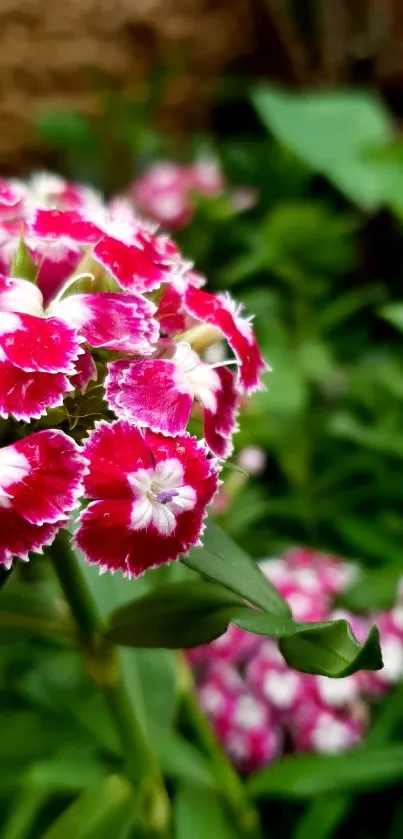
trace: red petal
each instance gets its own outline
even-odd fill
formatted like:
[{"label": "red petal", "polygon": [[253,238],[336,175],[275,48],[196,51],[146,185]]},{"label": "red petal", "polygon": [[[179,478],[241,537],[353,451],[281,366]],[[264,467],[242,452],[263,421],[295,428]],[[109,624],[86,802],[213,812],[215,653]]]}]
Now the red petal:
[{"label": "red petal", "polygon": [[[187,435],[175,438],[170,438],[147,431],[144,439],[138,429],[125,422],[119,421],[110,426],[103,423],[93,432],[85,448],[85,455],[90,459],[90,474],[85,480],[88,493],[93,497],[103,499],[90,504],[80,517],[80,524],[77,533],[77,543],[89,561],[110,569],[118,569],[136,576],[148,568],[170,562],[198,543],[207,506],[217,488],[217,470],[214,462],[207,458],[205,452],[195,439]],[[143,468],[153,468],[157,462],[172,458],[179,460],[183,469],[183,483],[194,488],[196,499],[195,508],[176,513],[176,526],[174,532],[168,536],[162,536],[151,523],[146,529],[133,530],[130,525],[132,506],[135,497],[130,489],[128,482],[124,483],[125,475]]]},{"label": "red petal", "polygon": [[75,330],[70,328],[61,320],[54,318],[45,319],[27,314],[18,314],[17,316],[20,326],[12,331],[2,333],[0,337],[0,346],[8,360],[16,367],[27,372],[39,371],[44,372],[75,374],[75,361],[80,351],[79,343]]},{"label": "red petal", "polygon": [[87,220],[80,212],[72,210],[68,211],[58,210],[40,210],[36,211],[29,225],[32,233],[44,239],[59,239],[62,237],[66,237],[75,242],[81,244],[93,244],[99,241],[103,234],[99,227],[91,221]]},{"label": "red petal", "polygon": [[130,530],[131,503],[124,501],[98,501],[90,504],[80,517],[80,525],[76,535],[77,545],[83,552],[89,562],[97,564],[110,570],[119,570],[127,574],[137,577],[149,568],[157,567],[175,560],[190,547],[198,543],[205,509],[199,507],[190,512],[184,512],[180,518],[180,524],[173,535],[163,538],[152,525],[146,530]]},{"label": "red petal", "polygon": [[214,326],[222,332],[240,363],[239,378],[240,385],[245,392],[249,393],[261,387],[260,376],[268,368],[260,352],[251,324],[237,313],[234,301],[222,295],[215,295],[190,285],[185,292],[185,302],[188,312],[196,319]]},{"label": "red petal", "polygon": [[164,292],[160,300],[156,316],[160,323],[162,333],[166,335],[175,335],[186,330],[186,314],[183,308],[183,295],[172,286],[168,286]]},{"label": "red petal", "polygon": [[9,447],[25,457],[30,469],[21,481],[17,481],[7,486],[7,491],[10,495],[12,507],[31,524],[56,523],[68,518],[67,514],[76,506],[77,499],[82,493],[82,479],[86,464],[79,447],[72,439],[59,430],[44,430],[26,437]]},{"label": "red petal", "polygon": [[232,435],[237,429],[236,415],[238,402],[238,393],[235,384],[235,378],[232,372],[226,367],[216,368],[216,372],[220,379],[221,383],[221,389],[214,392],[217,404],[216,412],[214,413],[204,407],[204,434],[207,444],[213,453],[222,458],[228,457],[232,451]]},{"label": "red petal", "polygon": [[86,348],[84,348],[84,352],[80,355],[75,363],[75,369],[76,371],[74,375],[70,377],[70,381],[73,388],[78,390],[84,395],[90,381],[97,381],[97,368],[90,351]]},{"label": "red petal", "polygon": [[14,557],[27,560],[29,552],[42,552],[41,549],[46,545],[50,545],[56,534],[62,525],[61,523],[47,524],[41,526],[37,526],[29,523],[11,508],[0,508],[0,564],[10,565]]},{"label": "red petal", "polygon": [[156,289],[165,281],[169,280],[169,272],[162,262],[160,254],[156,246],[145,241],[137,245],[127,244],[109,236],[105,236],[94,248],[94,255],[97,259],[115,278],[123,288],[136,292],[148,292]]},{"label": "red petal", "polygon": [[139,429],[127,422],[120,421],[110,424],[103,422],[99,422],[89,436],[84,448],[84,456],[89,459],[91,465],[90,474],[85,477],[85,489],[88,496],[97,499],[125,499],[133,497],[126,478],[127,473],[133,472],[140,468],[149,468],[153,465],[150,452]]},{"label": "red petal", "polygon": [[25,372],[15,367],[7,361],[0,361],[0,416],[6,418],[10,415],[19,420],[28,421],[33,418],[37,419],[44,415],[48,409],[61,405],[65,394],[73,390],[68,378],[63,374],[59,373]]}]

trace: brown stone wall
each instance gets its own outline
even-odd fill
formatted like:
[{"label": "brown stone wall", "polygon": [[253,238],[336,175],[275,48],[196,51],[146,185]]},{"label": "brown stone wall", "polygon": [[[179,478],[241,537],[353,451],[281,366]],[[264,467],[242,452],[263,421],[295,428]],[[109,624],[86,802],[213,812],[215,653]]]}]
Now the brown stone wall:
[{"label": "brown stone wall", "polygon": [[26,160],[35,155],[36,142],[32,124],[37,114],[56,106],[90,113],[97,106],[94,91],[104,77],[109,78],[121,90],[130,92],[138,90],[158,63],[167,62],[178,70],[176,79],[170,86],[165,109],[171,122],[185,128],[197,124],[209,98],[212,84],[228,62],[250,49],[252,28],[248,0],[109,0],[0,0],[0,162],[8,167],[18,166],[22,157]]},{"label": "brown stone wall", "polygon": [[393,90],[394,103],[403,111],[403,0],[0,0],[0,165],[3,171],[21,170],[40,162],[43,154],[33,129],[33,122],[40,113],[53,108],[75,109],[90,114],[97,106],[96,90],[107,77],[121,92],[137,93],[157,65],[168,64],[175,69],[175,77],[169,86],[162,110],[162,124],[180,131],[200,126],[208,111],[214,82],[225,70],[234,65],[242,71],[273,77],[301,86],[380,82]]}]

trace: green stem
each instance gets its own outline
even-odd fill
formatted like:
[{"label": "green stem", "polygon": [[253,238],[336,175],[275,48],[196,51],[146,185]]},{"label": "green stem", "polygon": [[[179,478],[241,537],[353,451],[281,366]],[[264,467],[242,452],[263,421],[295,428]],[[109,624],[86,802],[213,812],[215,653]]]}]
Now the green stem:
[{"label": "green stem", "polygon": [[179,664],[180,680],[182,684],[182,704],[188,722],[199,745],[210,759],[212,768],[218,785],[245,836],[251,839],[258,839],[261,835],[259,815],[257,811],[249,800],[244,786],[236,771],[224,753],[199,705],[195,695],[192,676],[182,655],[179,655]]},{"label": "green stem", "polygon": [[106,642],[103,636],[104,626],[95,601],[89,589],[71,545],[68,532],[61,530],[56,538],[48,554],[75,622],[79,641],[85,658],[89,674],[102,690],[119,737],[128,775],[135,785],[138,791],[143,826],[165,835],[169,817],[169,802],[158,763],[136,714],[124,684],[118,655],[116,649]]},{"label": "green stem", "polygon": [[95,602],[88,588],[71,546],[69,534],[61,529],[51,548],[48,552],[55,572],[75,622],[79,638],[84,649],[97,649],[102,633],[102,621]]}]

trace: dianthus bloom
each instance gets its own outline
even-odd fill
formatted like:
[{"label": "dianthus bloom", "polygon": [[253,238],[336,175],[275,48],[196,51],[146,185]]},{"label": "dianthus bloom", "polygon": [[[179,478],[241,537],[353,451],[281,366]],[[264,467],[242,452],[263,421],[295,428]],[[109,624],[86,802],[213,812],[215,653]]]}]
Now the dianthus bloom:
[{"label": "dianthus bloom", "polygon": [[279,559],[265,560],[260,566],[290,605],[295,620],[316,621],[343,618],[348,620],[358,641],[363,641],[374,618],[379,626],[385,665],[379,672],[361,672],[339,680],[296,672],[287,665],[274,641],[252,635],[232,625],[225,634],[210,644],[188,651],[187,655],[195,675],[199,701],[225,750],[240,771],[251,773],[275,760],[285,749],[297,752],[338,753],[361,742],[369,719],[369,700],[382,694],[403,677],[403,608],[400,597],[392,610],[383,614],[362,616],[333,609],[333,598],[343,592],[353,579],[356,568],[333,557],[303,548],[294,548]]},{"label": "dianthus bloom", "polygon": [[104,423],[97,425],[84,446],[84,454],[88,458],[90,468],[84,484],[87,497],[94,499],[82,514],[76,539],[78,545],[90,561],[110,570],[118,569],[129,575],[137,575],[148,568],[168,562],[187,552],[190,547],[198,544],[207,505],[216,491],[218,470],[214,460],[208,458],[202,444],[188,434],[173,438],[155,434],[148,430],[143,433],[131,423],[119,421],[109,425]]},{"label": "dianthus bloom", "polygon": [[86,468],[86,461],[75,441],[59,430],[42,430],[0,449],[0,564],[10,565],[14,557],[26,560],[30,551],[41,552],[43,546],[50,544],[58,530],[69,520],[69,515],[75,508],[82,491],[82,481]]},{"label": "dianthus bloom", "polygon": [[[14,557],[24,558],[50,544],[59,529],[69,524],[70,514],[80,500],[85,504],[77,519],[75,540],[89,562],[136,577],[149,567],[173,561],[201,541],[206,511],[218,487],[222,459],[231,453],[240,400],[262,386],[261,375],[267,368],[258,347],[251,322],[229,296],[212,294],[200,288],[205,282],[182,257],[174,243],[135,216],[126,201],[116,199],[108,208],[96,192],[45,174],[26,183],[0,180],[0,438],[5,444],[0,450],[0,563],[9,565]],[[205,353],[212,345],[226,341],[227,348],[220,363],[210,362]],[[203,411],[203,433],[200,440],[188,432],[188,424]]]},{"label": "dianthus bloom", "polygon": [[177,164],[166,161],[160,161],[150,166],[133,184],[131,190],[131,197],[137,210],[157,223],[171,230],[177,230],[189,224],[194,216],[196,202],[201,198],[212,199],[222,195],[227,195],[232,210],[244,210],[254,205],[255,199],[253,191],[244,188],[228,192],[224,177],[216,160],[212,158],[201,158],[190,164]]}]

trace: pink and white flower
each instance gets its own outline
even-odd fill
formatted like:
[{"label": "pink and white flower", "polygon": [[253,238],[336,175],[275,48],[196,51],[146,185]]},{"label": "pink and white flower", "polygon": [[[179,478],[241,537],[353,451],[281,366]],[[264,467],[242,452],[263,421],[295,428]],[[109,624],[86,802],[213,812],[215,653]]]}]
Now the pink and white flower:
[{"label": "pink and white flower", "polygon": [[82,493],[82,481],[86,468],[86,461],[76,443],[59,430],[44,430],[27,437],[0,450],[0,563],[9,567],[14,557],[27,560],[30,552],[42,552],[43,546],[50,544],[58,531],[68,519]]},{"label": "pink and white flower", "polygon": [[0,179],[0,217],[8,217],[12,213],[14,214],[22,205],[22,193],[19,187],[11,182],[4,179]]},{"label": "pink and white flower", "polygon": [[242,188],[231,191],[227,189],[224,177],[217,160],[203,157],[190,164],[178,164],[167,161],[159,161],[150,166],[131,186],[131,195],[135,209],[158,224],[173,230],[178,230],[188,225],[194,218],[197,200],[201,197],[211,199],[221,195],[226,195],[229,209],[240,211],[253,207],[256,202],[256,195],[252,189]]},{"label": "pink and white flower", "polygon": [[164,161],[160,161],[152,165],[134,182],[131,192],[135,207],[155,222],[171,229],[181,229],[190,223],[194,214],[194,206],[193,195],[212,197],[219,195],[224,191],[225,185],[222,174],[216,161],[212,159],[202,159],[190,165],[182,165]]},{"label": "pink and white flower", "polygon": [[65,395],[74,389],[69,377],[73,377],[81,370],[77,366],[79,357],[84,351],[81,344],[86,342],[92,346],[130,353],[150,354],[158,335],[158,323],[152,318],[156,307],[140,295],[125,295],[117,293],[80,294],[64,297],[59,294],[45,307],[42,292],[28,280],[0,277],[0,366],[2,374],[0,378],[0,417],[11,415],[21,420],[41,417],[47,409],[61,404]]},{"label": "pink and white flower", "polygon": [[216,368],[202,361],[186,342],[177,345],[172,358],[144,359],[137,361],[117,361],[109,364],[109,371],[105,384],[106,397],[111,408],[119,418],[132,420],[138,425],[166,434],[177,435],[185,432],[195,399],[204,408],[204,435],[209,448],[219,457],[227,457],[231,450],[231,437],[237,427],[235,418],[238,399],[233,373],[223,365]]},{"label": "pink and white flower", "polygon": [[82,514],[76,537],[77,544],[89,562],[98,564],[101,568],[121,571],[130,576],[137,576],[148,568],[171,562],[199,542],[207,505],[211,500],[218,485],[218,471],[215,462],[208,458],[201,444],[188,434],[171,439],[147,430],[144,434],[131,423],[118,421],[109,425],[103,421],[97,424],[85,445],[84,452],[90,463],[90,471],[85,480],[86,495],[93,500]]}]

